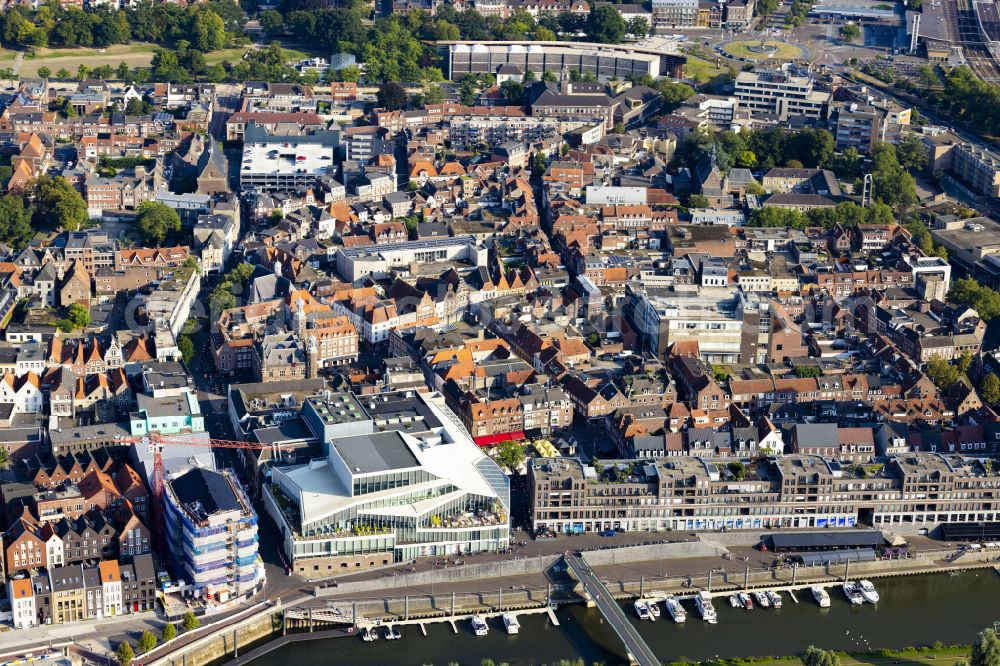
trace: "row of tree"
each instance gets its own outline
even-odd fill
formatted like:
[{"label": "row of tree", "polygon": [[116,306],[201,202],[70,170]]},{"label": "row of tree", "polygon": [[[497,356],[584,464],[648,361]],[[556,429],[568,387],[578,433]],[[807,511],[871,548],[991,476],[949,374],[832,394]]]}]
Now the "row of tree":
[{"label": "row of tree", "polygon": [[878,202],[867,208],[862,207],[852,201],[840,203],[831,208],[814,208],[805,212],[789,209],[766,206],[754,211],[749,221],[749,226],[760,227],[776,227],[800,229],[819,227],[830,229],[837,225],[845,227],[854,227],[859,225],[874,224],[883,225],[893,223],[894,219],[891,207]]},{"label": "row of tree", "polygon": [[44,4],[33,10],[21,5],[13,6],[0,15],[0,36],[6,44],[24,47],[106,47],[116,44],[126,44],[133,40],[152,42],[172,46],[183,40],[197,50],[208,52],[247,41],[241,27],[246,16],[233,0],[217,0],[185,6],[173,3],[155,3],[144,0],[124,10],[114,10],[105,4],[85,11],[78,8],[61,6],[57,3]]}]

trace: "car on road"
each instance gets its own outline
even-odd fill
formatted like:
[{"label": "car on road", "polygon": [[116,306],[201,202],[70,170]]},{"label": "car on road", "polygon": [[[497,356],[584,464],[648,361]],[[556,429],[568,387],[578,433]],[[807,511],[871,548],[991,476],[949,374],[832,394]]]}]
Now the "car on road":
[{"label": "car on road", "polygon": [[601,532],[600,531],[600,536],[605,537],[616,537],[618,533],[614,530],[606,530]]}]

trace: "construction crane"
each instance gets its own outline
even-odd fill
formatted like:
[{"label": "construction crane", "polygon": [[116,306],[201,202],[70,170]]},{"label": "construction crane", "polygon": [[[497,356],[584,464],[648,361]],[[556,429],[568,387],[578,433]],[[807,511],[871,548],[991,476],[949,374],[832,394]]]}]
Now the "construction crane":
[{"label": "construction crane", "polygon": [[291,449],[291,445],[283,445],[208,438],[190,438],[182,436],[172,436],[155,433],[150,433],[146,435],[124,438],[119,442],[143,447],[153,455],[153,516],[155,525],[154,536],[161,547],[166,534],[162,504],[164,487],[163,449],[172,445],[227,449],[282,451]]}]

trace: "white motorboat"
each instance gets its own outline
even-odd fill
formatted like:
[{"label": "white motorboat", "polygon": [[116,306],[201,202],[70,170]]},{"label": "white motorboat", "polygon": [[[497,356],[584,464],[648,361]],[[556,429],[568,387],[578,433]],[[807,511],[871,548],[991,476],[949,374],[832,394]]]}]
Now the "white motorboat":
[{"label": "white motorboat", "polygon": [[486,636],[488,633],[488,626],[483,617],[479,615],[474,615],[471,619],[471,623],[476,636]]},{"label": "white motorboat", "polygon": [[874,604],[878,603],[879,599],[879,594],[872,583],[867,580],[861,580],[857,586],[858,591],[860,592],[866,602]]},{"label": "white motorboat", "polygon": [[860,605],[864,604],[864,597],[854,583],[850,582],[846,582],[843,586],[843,590],[846,598],[853,605]]},{"label": "white motorboat", "polygon": [[516,616],[509,612],[502,614],[502,619],[506,630],[509,635],[514,635],[519,633],[520,626]]},{"label": "white motorboat", "polygon": [[741,605],[744,609],[749,610],[753,610],[753,601],[751,597],[748,593],[744,592],[739,592],[738,595]]},{"label": "white motorboat", "polygon": [[366,628],[362,634],[362,638],[364,642],[372,642],[378,640],[378,634],[376,629],[370,628]]},{"label": "white motorboat", "polygon": [[699,592],[695,599],[695,604],[698,611],[701,615],[703,620],[711,624],[717,623],[717,614],[710,597],[704,592]]},{"label": "white motorboat", "polygon": [[649,610],[648,606],[646,602],[642,600],[636,600],[634,603],[634,608],[640,620],[652,620],[652,616]]},{"label": "white motorboat", "polygon": [[823,587],[815,586],[809,589],[811,589],[812,596],[821,608],[829,608],[831,604],[831,600],[827,591]]},{"label": "white motorboat", "polygon": [[773,608],[780,609],[782,606],[783,601],[781,596],[778,592],[770,590],[766,593]]},{"label": "white motorboat", "polygon": [[732,608],[742,608],[742,603],[737,593],[734,593],[729,596],[729,600]]},{"label": "white motorboat", "polygon": [[678,600],[673,597],[667,597],[664,601],[664,605],[666,606],[667,610],[674,622],[678,623],[682,623],[686,621],[686,612]]},{"label": "white motorboat", "polygon": [[766,608],[770,607],[770,600],[768,595],[766,591],[756,591],[753,593],[754,599],[761,608]]},{"label": "white motorboat", "polygon": [[656,599],[648,599],[646,602],[651,615],[652,615],[653,619],[661,617],[661,611],[659,607],[658,603]]},{"label": "white motorboat", "polygon": [[387,625],[384,632],[384,637],[387,641],[389,640],[393,640],[396,638],[391,627]]}]

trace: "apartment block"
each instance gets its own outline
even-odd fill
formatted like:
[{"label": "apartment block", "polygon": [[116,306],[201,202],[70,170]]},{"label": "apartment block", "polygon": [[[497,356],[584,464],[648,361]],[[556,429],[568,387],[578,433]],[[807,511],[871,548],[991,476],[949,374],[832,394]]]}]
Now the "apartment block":
[{"label": "apartment block", "polygon": [[931,527],[939,523],[992,521],[1000,518],[1000,508],[993,500],[1000,475],[988,465],[953,454],[907,453],[892,457],[874,473],[856,474],[851,469],[819,456],[795,454],[751,463],[744,480],[727,473],[726,465],[695,457],[669,457],[652,460],[605,461],[600,472],[574,459],[533,459],[527,466],[533,528],[575,533],[612,529],[631,530],[687,530],[850,527],[861,525],[882,526],[912,524]]},{"label": "apartment block", "polygon": [[793,116],[801,116],[820,119],[827,117],[829,104],[831,96],[829,92],[816,90],[813,76],[807,75],[797,75],[785,70],[765,70],[763,71],[740,72],[736,77],[734,93],[738,100],[741,108],[749,109],[753,113],[767,113],[776,115],[781,121]]},{"label": "apartment block", "polygon": [[954,148],[952,162],[952,172],[979,193],[988,196],[996,197],[1000,196],[1000,155],[994,152],[972,144],[962,143]]}]

